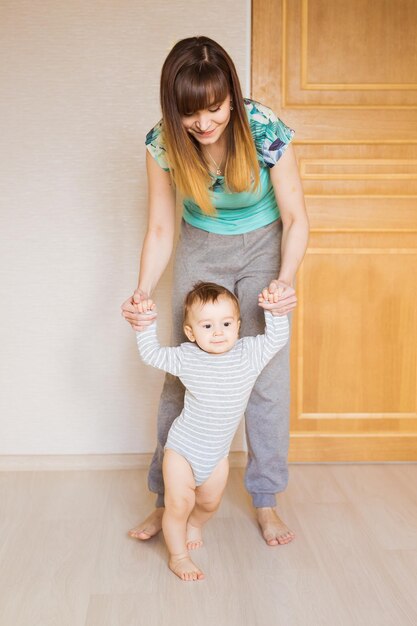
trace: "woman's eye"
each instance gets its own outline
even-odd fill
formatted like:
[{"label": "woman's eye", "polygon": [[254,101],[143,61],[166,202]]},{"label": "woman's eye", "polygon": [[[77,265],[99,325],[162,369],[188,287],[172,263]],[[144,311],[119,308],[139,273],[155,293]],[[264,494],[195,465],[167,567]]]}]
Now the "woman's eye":
[{"label": "woman's eye", "polygon": [[220,106],[217,107],[213,109],[209,109],[209,111],[213,113],[218,111],[220,110]]}]

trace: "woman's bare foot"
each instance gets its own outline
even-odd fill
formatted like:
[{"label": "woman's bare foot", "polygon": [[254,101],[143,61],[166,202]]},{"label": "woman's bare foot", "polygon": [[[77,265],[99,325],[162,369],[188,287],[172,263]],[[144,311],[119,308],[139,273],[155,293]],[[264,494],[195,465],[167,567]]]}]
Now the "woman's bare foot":
[{"label": "woman's bare foot", "polygon": [[185,581],[192,581],[201,580],[205,578],[203,573],[191,560],[188,555],[180,557],[171,556],[169,560],[169,568],[181,579]]},{"label": "woman's bare foot", "polygon": [[154,536],[160,532],[162,528],[162,519],[164,511],[164,507],[158,507],[146,518],[142,524],[140,524],[129,531],[128,530],[128,535],[133,538],[143,540],[147,540]]},{"label": "woman's bare foot", "polygon": [[281,545],[289,543],[294,539],[295,535],[284,523],[279,517],[274,509],[269,507],[265,507],[256,509],[258,523],[262,531],[263,536],[267,544],[271,546]]},{"label": "woman's bare foot", "polygon": [[194,526],[187,522],[186,539],[186,546],[188,550],[191,550],[199,548],[203,545],[202,533],[202,529]]}]

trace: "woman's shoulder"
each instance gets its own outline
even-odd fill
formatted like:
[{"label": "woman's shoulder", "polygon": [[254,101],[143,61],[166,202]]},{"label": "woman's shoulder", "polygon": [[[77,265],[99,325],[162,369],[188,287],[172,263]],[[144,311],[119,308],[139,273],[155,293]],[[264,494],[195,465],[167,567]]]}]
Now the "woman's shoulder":
[{"label": "woman's shoulder", "polygon": [[295,131],[287,126],[271,109],[263,104],[251,99],[245,98],[244,102],[252,135],[254,139],[260,163],[268,167],[272,167],[281,157],[294,136]]},{"label": "woman's shoulder", "polygon": [[158,123],[154,125],[150,131],[146,134],[145,143],[147,149],[153,157],[157,162],[164,170],[169,171],[167,160],[167,156],[164,138],[163,127],[163,123],[162,118]]},{"label": "woman's shoulder", "polygon": [[152,127],[146,135],[145,141],[146,145],[147,145],[162,135],[163,127],[163,120],[161,119]]},{"label": "woman's shoulder", "polygon": [[274,121],[278,119],[272,109],[261,103],[252,99],[244,98],[244,104],[248,115],[249,121],[264,125],[268,124],[270,120]]}]

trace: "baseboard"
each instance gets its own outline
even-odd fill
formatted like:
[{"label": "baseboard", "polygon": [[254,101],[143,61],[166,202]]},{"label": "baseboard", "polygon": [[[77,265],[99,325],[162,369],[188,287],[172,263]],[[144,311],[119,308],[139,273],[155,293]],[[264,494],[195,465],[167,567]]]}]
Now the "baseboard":
[{"label": "baseboard", "polygon": [[[147,469],[152,459],[152,454],[148,453],[138,454],[97,454],[75,455],[8,455],[0,456],[0,471],[49,471],[114,470]],[[238,451],[230,452],[229,459],[231,467],[245,467],[247,456],[245,452]]]}]

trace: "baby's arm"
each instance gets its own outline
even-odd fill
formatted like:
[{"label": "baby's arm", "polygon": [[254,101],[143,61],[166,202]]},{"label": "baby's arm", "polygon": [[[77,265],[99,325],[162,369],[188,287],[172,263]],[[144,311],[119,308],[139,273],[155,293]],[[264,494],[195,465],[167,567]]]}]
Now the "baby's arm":
[{"label": "baby's arm", "polygon": [[[252,365],[259,374],[273,356],[285,346],[289,338],[289,325],[287,316],[274,316],[269,310],[264,310],[265,320],[265,333],[254,337],[246,337],[245,339],[248,343],[250,359]],[[260,300],[258,305],[263,306]]]},{"label": "baby's arm", "polygon": [[[156,322],[148,326],[143,330],[136,333],[137,343],[140,355],[143,361],[147,364],[177,376],[180,374],[181,370],[183,353],[181,347],[161,347],[157,337],[157,327]],[[143,313],[150,311],[156,314],[156,307],[151,299],[140,302],[138,306],[143,304]]]}]

